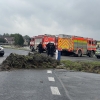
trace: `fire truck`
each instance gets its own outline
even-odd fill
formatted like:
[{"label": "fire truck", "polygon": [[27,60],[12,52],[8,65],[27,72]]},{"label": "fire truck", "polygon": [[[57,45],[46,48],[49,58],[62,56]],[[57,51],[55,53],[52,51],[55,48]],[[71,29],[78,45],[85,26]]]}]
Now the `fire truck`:
[{"label": "fire truck", "polygon": [[56,39],[57,43],[57,49],[61,51],[62,55],[65,54],[63,55],[67,54],[65,55],[74,54],[76,56],[80,57],[85,54],[86,55],[90,57],[93,57],[95,53],[96,49],[96,42],[97,44],[96,40],[95,40],[92,38],[88,38],[77,36],[67,35],[63,34],[59,34],[57,40]]},{"label": "fire truck", "polygon": [[93,57],[95,53],[96,49],[97,41],[92,38],[88,38],[77,36],[62,34],[56,35],[58,36],[45,34],[44,35],[40,35],[32,37],[30,43],[30,47],[31,51],[37,50],[37,46],[41,41],[42,43],[43,51],[47,50],[46,49],[46,47],[47,43],[48,43],[50,42],[55,44],[57,50],[61,51],[61,54],[64,55],[70,55],[74,54],[76,56],[81,57],[82,55],[86,55],[90,57]]},{"label": "fire truck", "polygon": [[30,47],[31,51],[39,50],[37,49],[37,45],[41,42],[42,43],[43,51],[46,51],[46,45],[50,42],[55,44],[55,35],[43,34],[45,35],[40,35],[32,37],[30,43]]}]

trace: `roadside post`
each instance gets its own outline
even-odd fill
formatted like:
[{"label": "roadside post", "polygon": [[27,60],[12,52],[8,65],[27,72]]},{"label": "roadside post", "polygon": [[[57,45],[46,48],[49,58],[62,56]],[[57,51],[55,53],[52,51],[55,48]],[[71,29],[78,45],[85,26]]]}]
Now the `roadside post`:
[{"label": "roadside post", "polygon": [[57,59],[60,63],[61,55],[61,51],[60,50],[56,50],[56,61]]}]

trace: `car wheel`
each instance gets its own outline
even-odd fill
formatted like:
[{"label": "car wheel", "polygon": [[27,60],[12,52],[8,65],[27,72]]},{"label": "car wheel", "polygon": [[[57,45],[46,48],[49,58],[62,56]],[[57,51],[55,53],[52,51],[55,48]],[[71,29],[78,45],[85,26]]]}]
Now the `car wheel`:
[{"label": "car wheel", "polygon": [[4,56],[4,54],[0,54],[0,56]]},{"label": "car wheel", "polygon": [[100,57],[99,56],[95,56],[98,58],[96,59],[100,59]]}]

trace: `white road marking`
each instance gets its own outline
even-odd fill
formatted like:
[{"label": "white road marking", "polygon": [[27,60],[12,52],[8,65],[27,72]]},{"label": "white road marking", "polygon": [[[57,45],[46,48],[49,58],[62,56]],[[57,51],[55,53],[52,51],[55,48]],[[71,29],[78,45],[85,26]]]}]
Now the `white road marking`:
[{"label": "white road marking", "polygon": [[58,88],[56,87],[51,86],[50,88],[53,95],[61,95]]},{"label": "white road marking", "polygon": [[48,70],[47,73],[52,73],[52,71],[50,70]]},{"label": "white road marking", "polygon": [[48,77],[48,80],[51,81],[55,81],[54,77]]}]

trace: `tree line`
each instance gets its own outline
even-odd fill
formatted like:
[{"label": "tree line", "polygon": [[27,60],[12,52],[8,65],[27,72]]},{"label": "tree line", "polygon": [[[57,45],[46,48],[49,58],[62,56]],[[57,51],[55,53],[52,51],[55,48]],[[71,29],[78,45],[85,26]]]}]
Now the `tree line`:
[{"label": "tree line", "polygon": [[0,35],[0,43],[7,43],[6,39],[4,38],[7,37],[13,37],[14,38],[14,42],[13,45],[19,46],[23,46],[24,44],[24,40],[26,39],[28,43],[29,46],[30,38],[28,35],[22,36],[22,35],[18,33],[12,34],[5,33],[2,35]]}]

